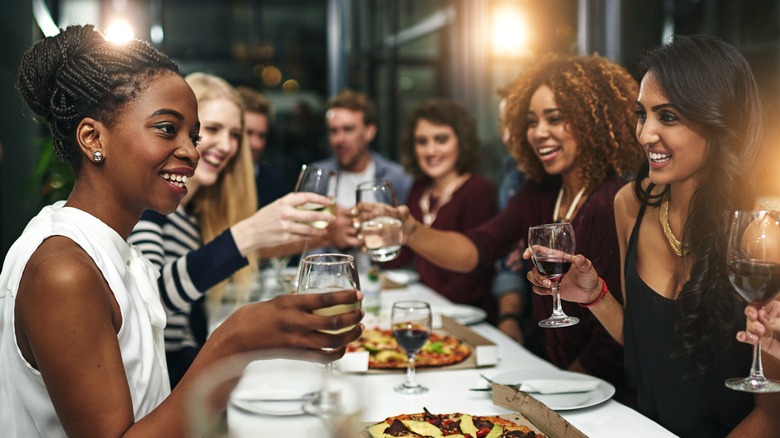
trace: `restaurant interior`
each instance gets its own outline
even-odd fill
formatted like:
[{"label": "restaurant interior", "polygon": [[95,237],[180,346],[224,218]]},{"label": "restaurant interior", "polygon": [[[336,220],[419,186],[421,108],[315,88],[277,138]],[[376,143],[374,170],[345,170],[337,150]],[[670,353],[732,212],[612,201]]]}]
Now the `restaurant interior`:
[{"label": "restaurant interior", "polygon": [[390,158],[398,158],[400,132],[406,113],[422,100],[431,97],[448,97],[462,102],[476,116],[483,147],[482,173],[495,181],[498,164],[506,152],[498,136],[497,89],[515,77],[529,63],[546,52],[600,53],[634,71],[640,53],[674,33],[704,33],[716,35],[735,45],[748,58],[771,108],[777,106],[780,83],[780,2],[772,0],[732,1],[704,0],[628,1],[615,0],[360,0],[18,0],[2,5],[3,46],[0,91],[2,99],[0,174],[0,254],[4,254],[39,207],[67,194],[68,175],[47,152],[46,128],[33,122],[12,84],[21,55],[38,38],[68,24],[92,23],[105,32],[119,32],[149,41],[177,61],[184,72],[204,71],[216,74],[235,84],[255,87],[270,97],[276,110],[267,157],[282,167],[291,142],[315,155],[327,154],[323,115],[324,101],[344,87],[366,92],[377,102],[379,131],[372,147]]},{"label": "restaurant interior", "polygon": [[[74,177],[53,157],[46,127],[35,122],[13,86],[21,55],[37,40],[71,24],[94,24],[111,39],[134,38],[145,40],[174,59],[184,73],[200,71],[216,74],[234,85],[247,85],[263,92],[275,105],[266,158],[292,180],[303,163],[289,159],[314,161],[329,156],[324,113],[327,99],[346,88],[365,92],[377,102],[378,132],[372,147],[386,157],[399,160],[401,132],[407,114],[422,100],[439,96],[459,101],[475,115],[482,145],[480,173],[497,184],[500,165],[507,152],[499,133],[497,91],[546,52],[598,53],[626,67],[635,76],[641,52],[676,34],[706,33],[719,36],[736,47],[750,62],[773,119],[780,105],[780,0],[666,0],[662,1],[610,0],[16,0],[1,5],[2,51],[0,60],[0,253],[3,257],[29,220],[45,205],[65,197]],[[618,436],[604,431],[610,428],[637,436],[668,436],[663,428],[611,399],[599,408],[580,403],[575,410],[560,409],[566,420],[590,436]],[[550,365],[519,348],[488,324],[479,322],[467,336],[476,336],[473,343],[495,346],[500,353],[482,351],[486,375],[509,371],[508,362],[543,368]],[[419,397],[393,394],[391,387],[403,380],[400,373],[373,377],[376,390],[361,415],[362,421],[380,420],[386,416],[422,410]],[[489,394],[473,391],[463,400],[450,388],[452,375],[421,372],[417,377],[432,388],[437,411],[479,410],[492,405]],[[766,176],[765,196],[780,196],[780,171]],[[469,390],[479,379],[476,370],[461,374],[460,386]],[[451,305],[433,292],[413,290],[441,308]],[[506,402],[491,415],[517,406]],[[778,147],[769,159],[780,163]],[[780,138],[774,131],[769,140]]]}]

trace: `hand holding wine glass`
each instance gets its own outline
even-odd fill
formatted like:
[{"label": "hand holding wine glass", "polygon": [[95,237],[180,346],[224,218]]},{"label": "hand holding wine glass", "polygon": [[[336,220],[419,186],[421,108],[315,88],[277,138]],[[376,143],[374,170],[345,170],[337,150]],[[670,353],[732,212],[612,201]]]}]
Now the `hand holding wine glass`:
[{"label": "hand holding wine glass", "polygon": [[[729,277],[733,286],[748,306],[752,306],[757,310],[769,303],[780,293],[780,220],[777,212],[765,211],[736,211],[732,219],[728,243],[727,264]],[[761,338],[754,345],[753,361],[749,377],[728,379],[725,385],[732,389],[749,392],[780,392],[780,381],[768,379],[764,376],[761,358]]]},{"label": "hand holding wine glass", "polygon": [[[343,254],[314,254],[301,259],[298,286],[298,294],[306,294],[325,293],[346,290],[360,290],[360,285],[355,261],[352,256]],[[338,395],[328,386],[328,377],[332,372],[332,363],[327,363],[323,386],[318,395],[304,405],[304,410],[315,415],[330,416],[339,410]],[[346,313],[360,308],[360,302],[352,304],[344,304],[313,310],[314,314],[330,316]],[[320,330],[324,333],[338,334],[351,330],[355,325],[336,330]]]},{"label": "hand holding wine glass", "polygon": [[559,292],[560,282],[571,266],[571,258],[575,249],[575,238],[573,228],[570,223],[555,223],[537,226],[529,228],[528,243],[532,260],[537,270],[543,275],[550,280],[553,298],[553,311],[550,318],[540,321],[538,325],[545,328],[557,328],[570,326],[579,323],[579,319],[565,314],[562,308]]},{"label": "hand holding wine glass", "polygon": [[394,388],[396,392],[407,394],[420,394],[428,392],[428,388],[419,384],[415,380],[415,356],[429,338],[432,327],[432,320],[431,309],[428,303],[420,301],[400,301],[393,304],[391,312],[391,326],[395,337],[398,343],[408,355],[406,382]]},{"label": "hand holding wine glass", "polygon": [[375,179],[358,184],[356,191],[356,209],[358,213],[357,222],[364,245],[372,260],[379,262],[385,262],[397,258],[400,253],[403,238],[401,220],[389,215],[387,207],[397,208],[397,201],[392,184],[387,179]]},{"label": "hand holding wine glass", "polygon": [[[334,169],[329,169],[308,165],[303,165],[296,184],[295,192],[309,192],[318,194],[326,197],[330,200],[329,204],[325,205],[313,203],[307,203],[296,207],[300,210],[317,211],[329,212],[331,215],[335,214],[335,198],[337,187],[337,173]],[[325,221],[314,221],[309,224],[317,229],[324,229],[328,226],[329,222]]]}]

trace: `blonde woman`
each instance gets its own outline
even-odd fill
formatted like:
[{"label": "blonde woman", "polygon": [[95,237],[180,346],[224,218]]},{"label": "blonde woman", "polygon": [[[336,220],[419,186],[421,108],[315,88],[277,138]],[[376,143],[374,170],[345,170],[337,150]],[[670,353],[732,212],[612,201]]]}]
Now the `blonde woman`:
[{"label": "blonde woman", "polygon": [[[221,301],[226,280],[231,281],[241,297],[246,295],[257,272],[256,251],[322,235],[322,232],[302,223],[309,214],[296,210],[295,206],[308,202],[328,204],[326,198],[307,193],[291,194],[256,212],[256,198],[252,159],[245,133],[242,102],[234,88],[221,78],[203,73],[192,73],[185,78],[197,97],[201,139],[198,144],[200,161],[193,177],[182,182],[180,176],[162,175],[187,186],[189,191],[175,212],[167,216],[147,210],[128,240],[138,246],[161,272],[158,284],[169,316],[165,332],[167,362],[172,386],[177,383],[195,357],[207,334],[207,321],[203,298],[207,291],[210,304]],[[332,216],[325,214],[320,219],[330,220]]]}]

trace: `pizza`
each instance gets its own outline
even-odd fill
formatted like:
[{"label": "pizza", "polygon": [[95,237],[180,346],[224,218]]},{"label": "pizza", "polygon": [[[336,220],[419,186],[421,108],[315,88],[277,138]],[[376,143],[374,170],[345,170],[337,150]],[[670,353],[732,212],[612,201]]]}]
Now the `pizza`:
[{"label": "pizza", "polygon": [[425,408],[423,413],[401,415],[389,417],[382,422],[373,425],[366,428],[363,434],[364,438],[410,438],[414,437],[487,438],[544,438],[544,435],[535,432],[532,428],[498,416],[475,416],[458,413],[433,415]]},{"label": "pizza", "polygon": [[[360,338],[347,345],[347,352],[369,351],[369,369],[406,369],[408,360],[406,353],[398,344],[391,330],[376,329],[365,329]],[[415,357],[415,364],[416,368],[425,367],[436,367],[460,363],[469,357],[472,352],[471,347],[455,337],[445,333],[431,332],[429,338]]]}]

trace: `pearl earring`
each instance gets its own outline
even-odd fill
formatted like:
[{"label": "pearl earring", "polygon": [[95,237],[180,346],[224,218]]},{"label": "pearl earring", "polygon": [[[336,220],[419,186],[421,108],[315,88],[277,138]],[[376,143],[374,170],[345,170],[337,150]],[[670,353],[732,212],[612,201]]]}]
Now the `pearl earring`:
[{"label": "pearl earring", "polygon": [[102,152],[100,151],[94,151],[92,155],[92,158],[94,162],[99,163],[103,161],[104,157]]}]

